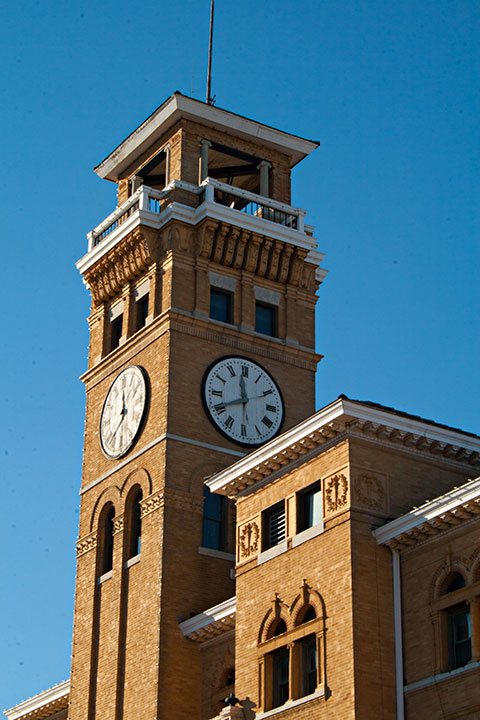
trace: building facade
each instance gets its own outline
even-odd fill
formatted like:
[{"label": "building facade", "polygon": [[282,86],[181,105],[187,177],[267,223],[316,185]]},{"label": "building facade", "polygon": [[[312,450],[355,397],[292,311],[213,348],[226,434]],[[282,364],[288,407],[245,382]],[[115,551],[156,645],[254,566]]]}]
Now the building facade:
[{"label": "building facade", "polygon": [[[220,715],[247,720],[279,714],[297,718],[478,717],[479,642],[477,536],[480,493],[476,482],[465,484],[479,466],[480,438],[386,408],[342,397],[314,415],[315,329],[316,293],[326,273],[304,210],[291,206],[290,170],[319,144],[175,93],[96,168],[98,175],[118,185],[118,207],[88,237],[88,253],[76,264],[92,297],[88,368],[83,377],[87,395],[71,672],[70,680],[5,712],[10,720],[49,718],[76,720],[157,720],[164,717],[209,719]],[[440,495],[446,497],[420,515],[410,508]],[[443,502],[451,504],[438,517],[429,515]],[[439,700],[439,682],[450,703]]]}]

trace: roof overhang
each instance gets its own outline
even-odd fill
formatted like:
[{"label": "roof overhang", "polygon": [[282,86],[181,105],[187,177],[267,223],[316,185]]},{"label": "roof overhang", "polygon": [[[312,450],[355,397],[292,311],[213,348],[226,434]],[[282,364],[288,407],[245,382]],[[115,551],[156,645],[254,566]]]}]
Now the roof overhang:
[{"label": "roof overhang", "polygon": [[334,402],[214,476],[205,483],[211,491],[230,496],[249,493],[287,471],[289,466],[303,456],[317,454],[341,437],[360,435],[384,443],[389,443],[432,456],[460,462],[465,465],[480,466],[480,437],[444,426],[377,405],[340,397]]},{"label": "roof overhang", "polygon": [[373,532],[378,544],[386,544],[397,550],[403,550],[440,533],[458,526],[480,515],[480,478],[477,478],[438,497],[378,528]]},{"label": "roof overhang", "polygon": [[134,162],[135,158],[145,151],[180,119],[190,119],[208,127],[215,128],[236,136],[251,140],[284,153],[291,157],[291,168],[319,146],[319,142],[305,139],[276,129],[236,114],[185,96],[176,92],[158,108],[109,155],[94,169],[101,178],[117,182],[124,171]]},{"label": "roof overhang", "polygon": [[9,720],[41,720],[47,718],[64,709],[68,706],[69,693],[70,689],[70,680],[67,680],[41,693],[34,696],[3,712]]},{"label": "roof overhang", "polygon": [[236,604],[236,597],[234,596],[224,602],[180,623],[179,626],[183,636],[200,643],[205,642],[232,630],[235,626]]}]

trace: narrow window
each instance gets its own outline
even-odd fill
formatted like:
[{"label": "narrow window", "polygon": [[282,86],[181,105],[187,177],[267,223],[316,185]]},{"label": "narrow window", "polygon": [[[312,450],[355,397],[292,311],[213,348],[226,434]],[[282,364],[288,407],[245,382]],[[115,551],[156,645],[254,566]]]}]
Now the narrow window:
[{"label": "narrow window", "polygon": [[301,532],[322,522],[322,504],[321,497],[320,482],[319,481],[297,494],[297,532]]},{"label": "narrow window", "polygon": [[285,519],[285,502],[281,501],[267,510],[263,514],[263,549],[265,550],[275,546],[285,539],[286,530]]},{"label": "narrow window", "polygon": [[112,570],[113,564],[113,539],[114,521],[115,511],[112,506],[105,515],[102,531],[103,535],[103,541],[101,569],[100,576]]},{"label": "narrow window", "polygon": [[122,336],[123,314],[121,314],[111,321],[110,332],[110,351],[112,351],[118,347]]},{"label": "narrow window", "polygon": [[130,535],[129,540],[129,548],[128,559],[139,555],[141,551],[141,536],[142,532],[141,509],[142,492],[140,489],[133,500],[130,511],[130,522],[129,531]]},{"label": "narrow window", "polygon": [[452,670],[456,668],[462,667],[470,661],[472,656],[471,649],[471,626],[469,606],[465,603],[461,603],[450,608],[446,611],[447,617],[448,648],[449,662],[449,669]]},{"label": "narrow window", "polygon": [[135,306],[135,330],[138,331],[146,325],[146,320],[148,315],[149,307],[149,298],[147,294],[136,301]]},{"label": "narrow window", "polygon": [[286,703],[289,698],[289,651],[287,647],[272,653],[273,666],[272,689],[272,708],[278,707]]},{"label": "narrow window", "polygon": [[225,500],[223,496],[211,492],[208,487],[204,487],[203,529],[202,538],[202,546],[208,548],[218,550],[224,550],[225,546]]},{"label": "narrow window", "polygon": [[233,301],[232,294],[227,291],[222,290],[212,287],[210,291],[210,318],[219,321],[232,324],[233,320],[233,314],[232,309]]},{"label": "narrow window", "polygon": [[317,656],[316,639],[314,635],[309,635],[301,641],[301,670],[302,696],[309,695],[316,691],[317,683]]},{"label": "narrow window", "polygon": [[256,332],[274,337],[277,337],[277,308],[257,301],[255,305],[255,328]]}]

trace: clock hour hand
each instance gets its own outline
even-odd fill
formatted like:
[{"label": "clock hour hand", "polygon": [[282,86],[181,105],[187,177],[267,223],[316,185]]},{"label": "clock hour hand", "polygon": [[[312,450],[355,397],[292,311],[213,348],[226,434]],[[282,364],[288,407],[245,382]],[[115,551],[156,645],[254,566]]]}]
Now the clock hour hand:
[{"label": "clock hour hand", "polygon": [[228,407],[226,406],[237,404],[244,403],[248,400],[246,398],[242,397],[229,401],[220,403],[222,407]]},{"label": "clock hour hand", "polygon": [[242,402],[246,402],[248,401],[248,397],[246,393],[245,382],[243,375],[241,376],[240,377],[240,387]]}]

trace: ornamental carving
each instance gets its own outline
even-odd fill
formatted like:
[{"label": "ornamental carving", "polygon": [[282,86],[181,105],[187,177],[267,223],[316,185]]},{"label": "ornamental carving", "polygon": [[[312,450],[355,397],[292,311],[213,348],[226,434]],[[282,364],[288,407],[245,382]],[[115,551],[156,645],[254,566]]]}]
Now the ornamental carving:
[{"label": "ornamental carving", "polygon": [[85,275],[85,281],[92,293],[94,304],[98,305],[119,293],[125,284],[139,275],[148,268],[152,260],[144,234],[137,230],[130,234],[115,247],[90,270]]},{"label": "ornamental carving", "polygon": [[155,493],[141,500],[140,505],[141,510],[140,515],[142,519],[146,516],[164,506],[164,495],[163,490]]},{"label": "ornamental carving", "polygon": [[115,517],[113,523],[113,535],[115,535],[120,532],[123,531],[124,527],[124,515],[122,514]]},{"label": "ornamental carving", "polygon": [[355,493],[358,503],[368,508],[376,510],[383,510],[385,507],[386,493],[383,478],[369,473],[365,473],[359,475],[355,481]]},{"label": "ornamental carving", "polygon": [[259,529],[257,522],[249,522],[241,528],[240,537],[240,558],[247,558],[254,554],[258,553]]},{"label": "ornamental carving", "polygon": [[77,541],[76,546],[76,552],[77,558],[89,551],[96,548],[97,542],[97,536],[96,532],[94,532]]},{"label": "ornamental carving", "polygon": [[342,474],[337,474],[326,481],[325,495],[327,511],[332,512],[336,511],[346,506],[347,502],[348,486],[347,478]]}]

